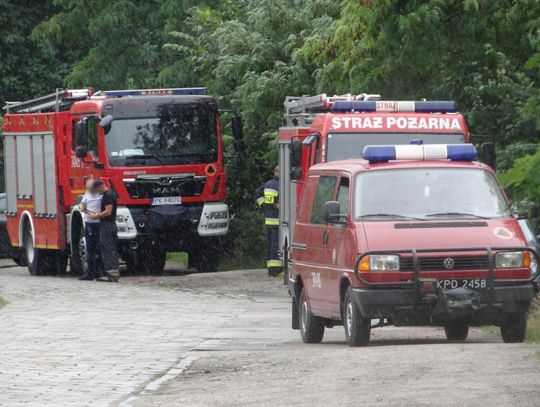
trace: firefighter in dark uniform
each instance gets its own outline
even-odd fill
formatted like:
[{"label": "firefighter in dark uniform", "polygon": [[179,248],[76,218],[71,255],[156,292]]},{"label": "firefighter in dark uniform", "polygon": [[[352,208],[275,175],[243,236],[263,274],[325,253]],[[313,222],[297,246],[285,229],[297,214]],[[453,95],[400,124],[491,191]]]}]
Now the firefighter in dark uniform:
[{"label": "firefighter in dark uniform", "polygon": [[275,277],[279,275],[282,271],[282,262],[279,258],[278,254],[279,250],[279,165],[274,168],[274,177],[257,188],[254,194],[254,197],[258,204],[264,208],[265,223],[267,231],[268,239],[267,270],[270,276]]}]

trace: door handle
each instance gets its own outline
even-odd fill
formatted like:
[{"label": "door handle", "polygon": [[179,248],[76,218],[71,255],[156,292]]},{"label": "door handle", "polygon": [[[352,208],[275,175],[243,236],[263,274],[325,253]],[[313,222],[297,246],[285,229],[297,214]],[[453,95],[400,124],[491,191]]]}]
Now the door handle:
[{"label": "door handle", "polygon": [[323,245],[327,245],[329,236],[329,234],[328,230],[325,230],[323,233]]}]

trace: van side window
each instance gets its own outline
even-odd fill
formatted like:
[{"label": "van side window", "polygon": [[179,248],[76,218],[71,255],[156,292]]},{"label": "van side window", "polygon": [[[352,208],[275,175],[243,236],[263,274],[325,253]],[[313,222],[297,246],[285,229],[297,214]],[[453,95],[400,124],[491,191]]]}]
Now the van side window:
[{"label": "van side window", "polygon": [[340,206],[340,210],[341,214],[346,214],[348,220],[349,208],[349,179],[343,176],[340,181],[337,197],[337,201],[339,202]]},{"label": "van side window", "polygon": [[336,183],[337,183],[337,176],[320,176],[315,196],[313,203],[311,215],[311,223],[318,224],[323,224],[324,222],[323,218],[324,214],[324,206],[325,202],[332,200],[333,195]]}]

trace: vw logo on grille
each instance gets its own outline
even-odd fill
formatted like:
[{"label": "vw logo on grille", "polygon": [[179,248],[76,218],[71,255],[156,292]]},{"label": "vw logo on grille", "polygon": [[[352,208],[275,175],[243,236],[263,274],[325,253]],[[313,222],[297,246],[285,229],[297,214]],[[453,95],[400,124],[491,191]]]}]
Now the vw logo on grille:
[{"label": "vw logo on grille", "polygon": [[445,258],[443,263],[444,267],[444,268],[449,270],[454,269],[455,265],[455,260],[452,258]]}]

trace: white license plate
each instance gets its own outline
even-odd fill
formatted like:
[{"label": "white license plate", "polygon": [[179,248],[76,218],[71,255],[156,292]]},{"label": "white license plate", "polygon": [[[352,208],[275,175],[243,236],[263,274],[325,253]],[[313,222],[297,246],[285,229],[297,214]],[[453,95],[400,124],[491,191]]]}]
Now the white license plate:
[{"label": "white license plate", "polygon": [[170,205],[181,204],[181,198],[182,197],[179,196],[175,197],[156,197],[152,198],[152,205],[156,206],[157,205]]},{"label": "white license plate", "polygon": [[437,289],[453,289],[462,287],[466,288],[477,289],[482,289],[487,288],[487,280],[482,278],[477,279],[443,279],[437,280]]}]

